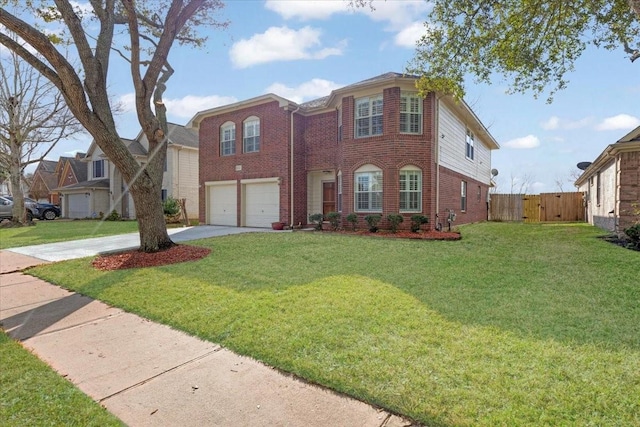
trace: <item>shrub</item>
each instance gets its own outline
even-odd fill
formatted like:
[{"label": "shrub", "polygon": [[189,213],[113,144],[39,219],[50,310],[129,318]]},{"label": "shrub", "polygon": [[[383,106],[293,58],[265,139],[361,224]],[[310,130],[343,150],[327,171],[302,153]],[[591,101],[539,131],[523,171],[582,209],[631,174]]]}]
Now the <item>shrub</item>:
[{"label": "shrub", "polygon": [[349,213],[351,214],[347,215],[346,220],[352,224],[352,230],[355,231],[358,220],[358,218],[357,214],[353,213]]},{"label": "shrub", "polygon": [[338,229],[340,222],[341,215],[337,212],[329,212],[326,216],[328,221],[329,221],[334,231]]},{"label": "shrub", "polygon": [[315,229],[318,230],[322,230],[323,213],[317,213],[316,214],[312,214],[308,217],[311,223],[315,224]]},{"label": "shrub", "polygon": [[163,207],[164,213],[165,216],[172,217],[180,213],[180,205],[178,200],[172,197],[168,197],[163,203]]},{"label": "shrub", "polygon": [[631,241],[631,244],[633,247],[640,248],[640,223],[631,226],[625,229],[624,228],[624,232]]},{"label": "shrub", "polygon": [[380,214],[371,214],[366,216],[365,217],[365,221],[368,223],[369,227],[369,231],[374,233],[378,231],[378,229],[377,225],[381,219],[382,218]]},{"label": "shrub", "polygon": [[421,214],[416,214],[411,217],[412,224],[411,225],[411,231],[415,233],[416,233],[420,230],[422,225],[428,223],[429,221],[429,217]]},{"label": "shrub", "polygon": [[120,216],[116,210],[112,210],[110,214],[109,215],[105,217],[105,221],[116,221],[120,220]]},{"label": "shrub", "polygon": [[387,216],[387,220],[390,222],[390,226],[392,233],[396,233],[399,224],[403,222],[404,219],[402,215],[393,213]]}]

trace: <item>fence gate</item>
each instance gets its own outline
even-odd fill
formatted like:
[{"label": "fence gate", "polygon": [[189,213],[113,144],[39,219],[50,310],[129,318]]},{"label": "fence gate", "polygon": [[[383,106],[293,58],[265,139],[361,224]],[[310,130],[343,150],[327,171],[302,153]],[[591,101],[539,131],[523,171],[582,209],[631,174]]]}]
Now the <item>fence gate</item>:
[{"label": "fence gate", "polygon": [[529,223],[540,222],[541,218],[540,216],[541,206],[541,195],[526,195],[522,198],[524,207],[523,208],[523,216],[524,222]]}]

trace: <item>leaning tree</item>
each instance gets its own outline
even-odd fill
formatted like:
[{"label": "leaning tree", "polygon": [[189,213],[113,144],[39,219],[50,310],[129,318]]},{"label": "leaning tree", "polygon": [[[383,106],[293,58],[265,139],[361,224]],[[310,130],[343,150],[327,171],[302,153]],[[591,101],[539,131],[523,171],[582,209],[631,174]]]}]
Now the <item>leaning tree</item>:
[{"label": "leaning tree", "polygon": [[17,223],[26,223],[26,216],[22,186],[25,167],[42,160],[55,146],[60,141],[80,131],[81,127],[68,109],[60,92],[53,84],[20,58],[16,53],[12,52],[0,58],[0,168],[6,170],[11,186],[13,197],[12,222]]},{"label": "leaning tree", "polygon": [[523,0],[519,1],[497,0],[470,1],[466,0],[436,0],[425,24],[426,32],[418,43],[415,58],[408,71],[421,76],[419,86],[423,93],[434,90],[452,94],[460,99],[464,94],[464,80],[467,75],[474,76],[478,82],[490,83],[495,78],[494,73],[501,74],[509,82],[511,92],[531,91],[537,96],[549,89],[548,103],[557,90],[565,88],[567,84],[567,74],[573,70],[576,61],[587,47],[592,46],[611,49],[623,48],[632,63],[640,57],[640,0]]},{"label": "leaning tree", "polygon": [[[224,5],[220,0],[91,0],[81,8],[77,2],[66,0],[45,0],[25,2],[18,0],[0,0],[4,7],[0,9],[0,44],[16,53],[55,85],[63,95],[70,110],[109,159],[118,169],[127,183],[135,205],[142,251],[153,252],[173,246],[166,229],[161,198],[161,188],[167,141],[166,109],[162,98],[168,81],[173,73],[168,57],[174,43],[200,47],[207,39],[198,33],[203,26],[224,27],[228,23],[217,21],[215,16]],[[113,56],[127,60],[130,65],[130,75],[135,94],[135,103],[138,121],[149,142],[149,159],[142,167],[123,143],[117,131],[109,95],[108,80],[110,62]],[[63,54],[63,49],[72,45],[80,66],[73,65]],[[56,23],[62,26],[63,34],[44,30],[45,23]],[[125,28],[126,41],[123,46],[118,45],[120,38],[116,32],[117,27]],[[20,39],[14,40],[7,31],[17,34]],[[16,11],[18,6],[22,12],[22,18]],[[34,15],[42,21],[32,22]],[[8,5],[16,6],[10,12]]]}]

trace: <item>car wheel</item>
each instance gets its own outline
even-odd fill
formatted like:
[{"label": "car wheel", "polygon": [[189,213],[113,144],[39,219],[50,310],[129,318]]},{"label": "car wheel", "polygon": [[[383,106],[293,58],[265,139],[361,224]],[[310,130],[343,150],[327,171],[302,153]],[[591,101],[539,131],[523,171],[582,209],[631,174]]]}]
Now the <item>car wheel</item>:
[{"label": "car wheel", "polygon": [[56,217],[56,215],[54,211],[52,210],[46,210],[43,214],[43,218],[46,220],[54,220]]},{"label": "car wheel", "polygon": [[28,210],[26,215],[27,221],[31,222],[33,220],[33,216],[31,212],[29,211]]}]

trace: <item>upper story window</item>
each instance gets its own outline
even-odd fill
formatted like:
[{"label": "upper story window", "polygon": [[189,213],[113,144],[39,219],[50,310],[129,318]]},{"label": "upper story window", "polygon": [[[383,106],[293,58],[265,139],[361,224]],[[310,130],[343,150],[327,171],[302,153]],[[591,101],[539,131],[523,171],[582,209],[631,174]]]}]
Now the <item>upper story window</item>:
[{"label": "upper story window", "polygon": [[422,196],[422,172],[419,168],[412,166],[408,166],[401,169],[399,178],[400,198],[399,210],[406,212],[420,212],[422,205],[421,194]]},{"label": "upper story window", "polygon": [[220,135],[220,155],[224,156],[235,155],[235,145],[236,133],[235,124],[231,122],[226,122],[221,126]]},{"label": "upper story window", "polygon": [[357,170],[354,175],[355,179],[355,211],[360,212],[382,212],[383,180],[382,170],[372,165],[365,165]]},{"label": "upper story window", "polygon": [[337,120],[338,118],[338,141],[342,141],[343,123],[342,110],[341,106],[340,108],[339,106],[337,116],[338,114]]},{"label": "upper story window", "polygon": [[416,93],[412,93],[402,92],[400,100],[400,133],[418,134],[422,134],[422,98]]},{"label": "upper story window", "polygon": [[259,118],[255,117],[251,117],[244,121],[243,144],[243,152],[246,153],[256,152],[260,151],[260,122]]},{"label": "upper story window", "polygon": [[474,159],[474,136],[472,132],[468,130],[467,129],[466,136],[466,157],[472,160]]},{"label": "upper story window", "polygon": [[104,159],[99,159],[101,160],[94,160],[93,163],[93,178],[106,178],[105,161]]},{"label": "upper story window", "polygon": [[376,96],[356,99],[355,108],[355,137],[359,138],[383,134],[383,98],[381,94]]}]

